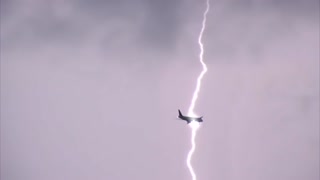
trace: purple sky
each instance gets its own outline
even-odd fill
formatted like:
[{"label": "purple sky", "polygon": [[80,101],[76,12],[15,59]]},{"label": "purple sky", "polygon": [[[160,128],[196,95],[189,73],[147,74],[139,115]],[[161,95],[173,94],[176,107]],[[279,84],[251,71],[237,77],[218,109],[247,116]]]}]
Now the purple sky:
[{"label": "purple sky", "polygon": [[[205,7],[205,0],[108,0],[104,1],[62,0],[43,1],[39,0],[1,0],[1,180],[191,180],[186,164],[186,157],[190,147],[190,130],[184,121],[176,121],[177,109],[187,112],[195,86],[196,79],[201,70],[198,55],[197,37],[201,27],[202,13]],[[205,47],[204,61],[208,64],[208,72],[204,78],[201,91],[195,109],[198,114],[204,116],[204,122],[197,135],[197,147],[192,163],[199,180],[319,180],[319,0],[211,0],[211,7],[203,40]]]}]

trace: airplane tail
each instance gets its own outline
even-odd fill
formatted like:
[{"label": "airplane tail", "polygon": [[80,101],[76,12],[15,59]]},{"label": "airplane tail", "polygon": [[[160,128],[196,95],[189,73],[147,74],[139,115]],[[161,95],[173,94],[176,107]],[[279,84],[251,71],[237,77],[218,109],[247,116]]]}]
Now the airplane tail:
[{"label": "airplane tail", "polygon": [[182,117],[183,116],[180,110],[178,108],[179,116],[180,117]]}]

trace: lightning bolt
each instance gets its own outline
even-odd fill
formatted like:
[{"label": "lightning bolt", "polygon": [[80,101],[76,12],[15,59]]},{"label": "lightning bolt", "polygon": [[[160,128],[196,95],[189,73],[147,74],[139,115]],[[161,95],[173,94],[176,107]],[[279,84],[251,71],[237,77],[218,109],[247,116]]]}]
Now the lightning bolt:
[{"label": "lightning bolt", "polygon": [[191,142],[192,146],[188,154],[187,159],[187,166],[191,174],[192,178],[192,180],[196,180],[196,175],[191,164],[191,159],[193,154],[195,150],[196,145],[195,142],[195,136],[196,138],[197,131],[200,125],[199,122],[193,121],[189,124],[190,126],[192,131]]},{"label": "lightning bolt", "polygon": [[202,27],[198,38],[198,43],[200,48],[200,52],[199,57],[203,69],[199,76],[198,75],[197,81],[196,88],[193,94],[192,100],[188,111],[188,115],[191,116],[196,116],[194,112],[194,110],[195,104],[199,94],[201,85],[201,81],[203,77],[207,71],[207,67],[203,60],[204,49],[203,46],[202,39],[203,35],[206,25],[206,18],[210,7],[209,0],[207,0],[206,3],[206,9],[203,15]]},{"label": "lightning bolt", "polygon": [[[206,25],[206,18],[210,8],[209,0],[206,0],[206,9],[204,13],[203,14],[202,27],[198,38],[198,42],[200,49],[199,59],[203,69],[197,79],[196,89],[195,90],[193,94],[192,100],[188,111],[188,116],[196,116],[194,112],[194,109],[197,98],[198,100],[198,95],[200,91],[201,86],[201,82],[203,77],[207,71],[207,67],[203,60],[204,49],[203,46],[202,39],[203,35]],[[193,121],[188,125],[190,125],[192,132],[191,141],[191,145],[192,145],[187,157],[187,166],[189,170],[192,177],[192,180],[196,180],[196,174],[191,164],[191,162],[192,156],[195,150],[196,146],[195,140],[197,132],[200,126],[199,122]]]}]

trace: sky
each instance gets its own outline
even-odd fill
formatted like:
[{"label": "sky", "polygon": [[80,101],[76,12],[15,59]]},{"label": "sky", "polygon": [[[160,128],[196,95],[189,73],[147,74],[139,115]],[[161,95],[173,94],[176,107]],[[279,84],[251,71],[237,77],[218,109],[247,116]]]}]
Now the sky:
[{"label": "sky", "polygon": [[[205,0],[90,0],[56,0],[52,1],[30,0],[1,0],[0,18],[1,60],[1,132],[1,168],[0,179],[5,180],[156,180],[187,180],[191,178],[185,162],[190,146],[191,131],[186,122],[177,120],[178,109],[187,114],[196,80],[202,68],[198,58],[199,50],[197,39],[201,26],[202,14],[205,8]],[[211,6],[203,38],[204,48],[204,60],[208,67],[195,108],[196,113],[204,117],[196,138],[197,147],[192,161],[198,180],[319,180],[319,172],[319,103],[319,0],[210,0]]]}]

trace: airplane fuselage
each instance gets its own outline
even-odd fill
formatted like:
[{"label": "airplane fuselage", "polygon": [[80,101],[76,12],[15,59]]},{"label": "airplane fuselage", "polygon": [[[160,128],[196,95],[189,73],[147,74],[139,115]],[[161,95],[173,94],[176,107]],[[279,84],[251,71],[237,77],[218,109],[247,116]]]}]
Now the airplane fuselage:
[{"label": "airplane fuselage", "polygon": [[179,110],[178,109],[179,114],[178,119],[179,117],[182,121],[183,120],[187,121],[188,124],[193,121],[196,121],[200,123],[201,122],[203,122],[202,117],[191,117],[182,115],[181,111]]}]

